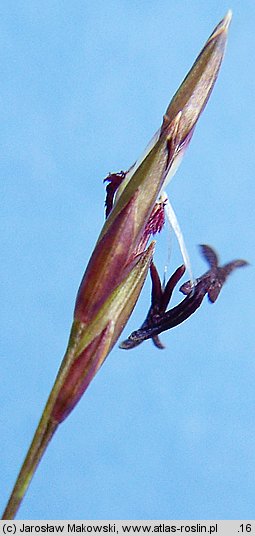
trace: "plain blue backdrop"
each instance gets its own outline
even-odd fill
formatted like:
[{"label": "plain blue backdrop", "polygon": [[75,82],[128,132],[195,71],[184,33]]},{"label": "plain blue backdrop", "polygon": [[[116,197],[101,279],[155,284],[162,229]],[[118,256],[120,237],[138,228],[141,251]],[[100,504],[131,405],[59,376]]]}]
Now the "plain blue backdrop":
[{"label": "plain blue backdrop", "polygon": [[[169,101],[214,27],[231,6],[233,15],[227,50],[218,81],[182,164],[168,191],[186,238],[195,274],[199,275],[207,269],[197,250],[198,243],[209,243],[218,250],[224,262],[240,257],[250,261],[251,266],[232,275],[214,307],[205,301],[201,309],[186,323],[162,336],[167,350],[159,351],[148,341],[129,353],[115,347],[78,406],[57,433],[40,466],[18,515],[20,519],[254,519],[255,513],[254,267],[255,182],[254,119],[254,38],[255,1],[232,0],[232,4],[217,1],[161,0],[154,1],[8,0],[2,2],[0,19],[1,79],[1,323],[0,504],[4,507],[33,434],[62,358],[68,338],[76,292],[104,219],[104,187],[101,180],[110,172],[128,168],[140,154],[159,125]],[[123,336],[140,325],[149,305],[149,280]],[[169,235],[164,230],[158,241],[157,264],[162,274],[169,248]],[[169,270],[175,269],[181,257],[173,237]]]}]

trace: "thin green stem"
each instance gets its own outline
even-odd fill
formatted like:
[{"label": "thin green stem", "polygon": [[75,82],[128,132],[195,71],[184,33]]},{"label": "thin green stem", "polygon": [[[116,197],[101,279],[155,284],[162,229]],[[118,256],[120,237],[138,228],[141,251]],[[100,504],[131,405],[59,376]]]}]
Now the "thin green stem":
[{"label": "thin green stem", "polygon": [[44,414],[36,431],[32,442],[19,474],[5,510],[1,519],[14,519],[15,516],[23,499],[38,465],[53,435],[57,428],[58,423],[50,421],[45,422]]},{"label": "thin green stem", "polygon": [[59,424],[51,415],[55,403],[69,370],[74,358],[77,346],[84,328],[84,324],[74,322],[71,331],[68,347],[64,358],[53,387],[45,407],[40,421],[36,430],[31,444],[16,481],[3,515],[1,519],[14,519],[16,514],[28,488],[33,476],[42,457]]}]

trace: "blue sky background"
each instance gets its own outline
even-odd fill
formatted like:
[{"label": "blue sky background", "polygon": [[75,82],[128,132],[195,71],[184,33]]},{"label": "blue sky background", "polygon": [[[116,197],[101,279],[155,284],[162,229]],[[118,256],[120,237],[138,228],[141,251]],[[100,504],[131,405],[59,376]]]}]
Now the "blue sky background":
[{"label": "blue sky background", "polygon": [[[167,350],[159,351],[149,341],[129,353],[115,348],[68,420],[61,426],[37,472],[17,518],[25,519],[254,519],[255,474],[254,241],[255,154],[254,147],[254,37],[255,5],[253,1],[232,0],[231,4],[214,1],[149,1],[10,0],[2,2],[0,19],[1,79],[1,287],[2,291],[1,324],[0,507],[4,506],[33,434],[62,358],[68,338],[76,292],[104,219],[104,188],[101,180],[110,172],[128,168],[140,154],[159,125],[167,105],[210,33],[230,6],[234,11],[227,51],[219,79],[183,162],[168,191],[186,238],[195,274],[200,275],[207,267],[198,254],[197,243],[209,243],[218,250],[224,262],[240,257],[249,260],[252,266],[236,272],[229,280],[214,307],[205,301],[201,309],[186,324],[162,335]],[[142,322],[149,304],[150,285],[148,281],[133,316],[124,332],[125,337]],[[157,264],[161,274],[167,257],[168,234],[164,231],[158,241]],[[174,238],[169,270],[175,269],[181,258]]]}]

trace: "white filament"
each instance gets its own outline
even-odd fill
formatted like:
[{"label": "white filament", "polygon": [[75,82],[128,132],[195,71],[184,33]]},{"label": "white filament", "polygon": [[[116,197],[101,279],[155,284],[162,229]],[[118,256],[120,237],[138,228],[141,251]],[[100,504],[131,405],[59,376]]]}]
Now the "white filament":
[{"label": "white filament", "polygon": [[166,193],[165,192],[161,195],[165,203],[165,212],[167,219],[175,234],[177,238],[185,267],[188,272],[190,279],[192,285],[196,284],[193,276],[190,259],[185,243],[183,235],[175,213]]}]

